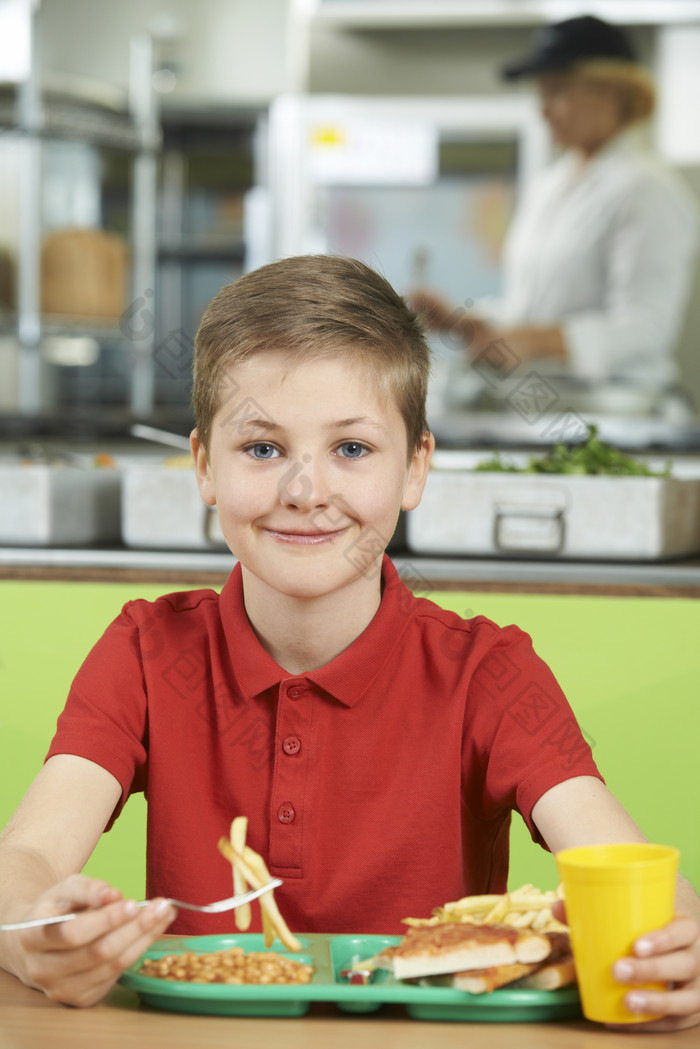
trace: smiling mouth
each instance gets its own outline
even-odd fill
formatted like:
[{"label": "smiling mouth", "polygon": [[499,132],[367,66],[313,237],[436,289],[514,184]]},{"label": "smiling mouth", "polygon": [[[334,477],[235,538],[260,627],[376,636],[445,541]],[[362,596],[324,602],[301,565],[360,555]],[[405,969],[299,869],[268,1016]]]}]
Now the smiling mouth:
[{"label": "smiling mouth", "polygon": [[331,541],[344,532],[344,528],[329,532],[316,532],[282,531],[267,528],[266,531],[268,535],[275,539],[285,543],[303,545],[316,545]]}]

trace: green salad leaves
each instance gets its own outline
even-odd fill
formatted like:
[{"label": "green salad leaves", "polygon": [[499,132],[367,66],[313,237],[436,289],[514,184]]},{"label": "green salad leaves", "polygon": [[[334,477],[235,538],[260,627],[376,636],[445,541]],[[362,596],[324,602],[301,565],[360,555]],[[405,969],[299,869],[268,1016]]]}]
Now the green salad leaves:
[{"label": "green salad leaves", "polygon": [[644,463],[599,440],[596,426],[590,424],[587,440],[583,444],[571,445],[557,444],[550,452],[540,457],[531,457],[527,466],[517,467],[504,462],[499,453],[477,465],[474,471],[516,473],[545,474],[661,477],[670,477],[670,463],[661,471],[654,471]]}]

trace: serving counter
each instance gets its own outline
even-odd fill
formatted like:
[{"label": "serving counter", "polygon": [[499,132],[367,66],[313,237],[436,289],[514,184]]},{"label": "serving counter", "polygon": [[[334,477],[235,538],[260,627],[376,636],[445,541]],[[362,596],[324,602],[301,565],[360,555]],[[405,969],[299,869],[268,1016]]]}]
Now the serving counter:
[{"label": "serving counter", "polygon": [[420,1049],[436,1044],[445,1049],[535,1049],[637,1049],[642,1046],[681,1049],[700,1048],[700,1027],[665,1035],[616,1033],[585,1021],[543,1024],[473,1024],[424,1022],[408,1018],[402,1006],[386,1006],[379,1014],[346,1016],[330,1004],[314,1004],[306,1016],[292,1019],[234,1018],[170,1014],[140,1006],[136,993],[117,985],[102,1003],[87,1010],[70,1009],[50,1001],[5,973],[0,973],[0,1049],[95,1049],[123,1049],[124,1044],[136,1049],[170,1049],[195,1046],[206,1049],[254,1046],[259,1049],[356,1049],[358,1043],[367,1049]]},{"label": "serving counter", "polygon": [[[488,558],[428,557],[397,549],[390,554],[402,579],[420,596],[428,596],[432,591],[477,589],[484,592],[503,592],[700,597],[700,557],[664,562],[631,562]],[[141,550],[115,546],[106,548],[0,547],[0,579],[62,581],[174,583],[178,586],[221,586],[236,562],[228,552]]]}]

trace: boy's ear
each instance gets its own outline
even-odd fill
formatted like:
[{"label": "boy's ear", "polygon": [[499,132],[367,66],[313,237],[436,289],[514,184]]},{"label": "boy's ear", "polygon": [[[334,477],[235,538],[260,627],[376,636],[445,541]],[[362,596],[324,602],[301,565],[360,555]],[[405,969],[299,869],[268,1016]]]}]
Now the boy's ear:
[{"label": "boy's ear", "polygon": [[212,474],[206,451],[199,439],[198,433],[195,428],[190,435],[190,445],[194,461],[197,484],[202,498],[207,505],[212,506],[216,505],[216,497]]},{"label": "boy's ear", "polygon": [[408,476],[400,507],[404,510],[412,510],[419,504],[426,483],[431,461],[435,447],[435,441],[433,435],[427,431],[422,435],[420,447],[414,451],[409,467]]}]

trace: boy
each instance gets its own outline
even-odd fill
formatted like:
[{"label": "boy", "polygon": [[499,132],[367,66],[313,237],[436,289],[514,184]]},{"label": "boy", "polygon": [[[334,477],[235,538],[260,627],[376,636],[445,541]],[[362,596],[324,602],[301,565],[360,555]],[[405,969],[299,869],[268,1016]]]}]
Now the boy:
[{"label": "boy", "polygon": [[[421,498],[434,445],[423,414],[430,361],[418,320],[384,280],[357,261],[305,256],[268,265],[220,291],[204,315],[195,344],[193,456],[202,499],[217,510],[223,534],[239,562],[222,592],[200,591],[129,603],[88,656],[74,683],[46,762],[2,838],[0,921],[85,908],[85,915],[68,924],[5,934],[0,944],[2,965],[58,1000],[83,1005],[100,1000],[121,972],[169,927],[179,933],[226,931],[232,919],[176,914],[159,895],[198,901],[230,894],[230,869],[213,851],[234,814],[248,815],[251,844],[284,881],[279,904],[295,931],[401,932],[400,920],[469,893],[505,891],[510,811],[518,808],[535,838],[552,850],[595,841],[643,840],[639,829],[605,788],[567,702],[525,633],[478,617],[468,622],[410,594],[383,553],[401,508],[411,510]],[[109,886],[77,874],[131,791],[148,793],[147,895],[155,901],[141,913]],[[657,996],[637,993],[636,1009],[666,1013],[666,1029],[700,1020],[694,949],[700,927],[692,918],[680,918],[646,940],[654,957],[624,961],[635,977],[675,981],[680,987]],[[700,914],[693,890],[680,882],[681,909]],[[528,711],[545,703],[545,729],[533,733]]]}]

